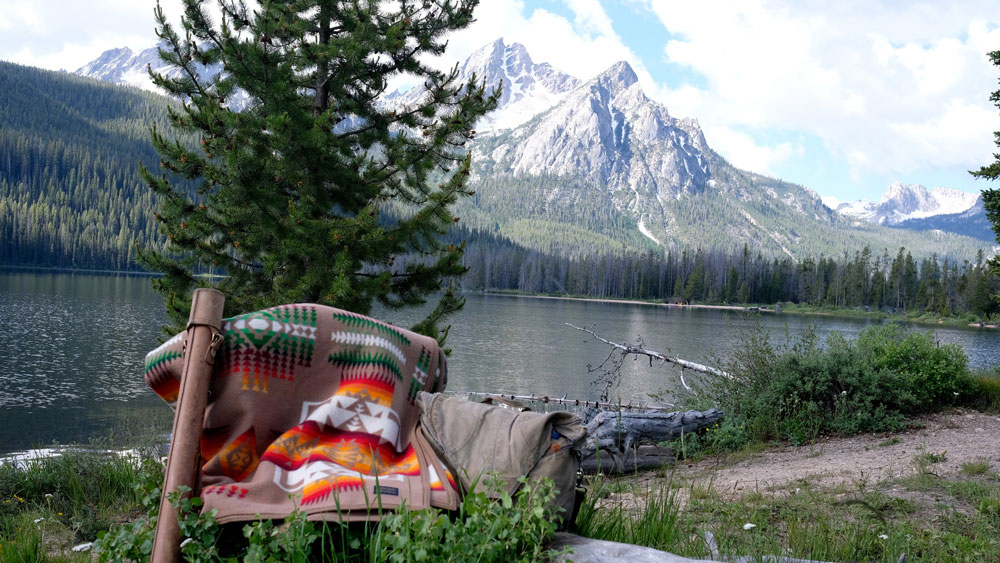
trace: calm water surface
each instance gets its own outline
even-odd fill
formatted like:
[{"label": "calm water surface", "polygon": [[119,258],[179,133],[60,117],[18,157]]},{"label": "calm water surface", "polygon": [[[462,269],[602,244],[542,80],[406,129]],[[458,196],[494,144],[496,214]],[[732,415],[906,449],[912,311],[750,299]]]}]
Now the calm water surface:
[{"label": "calm water surface", "polygon": [[[74,274],[0,273],[0,453],[57,443],[84,442],[96,438],[169,432],[170,412],[142,383],[143,355],[157,346],[166,319],[160,298],[151,290],[149,278]],[[487,295],[468,295],[465,309],[452,320],[449,390],[549,395],[594,399],[600,394],[586,366],[601,364],[609,350],[589,336],[564,325],[595,326],[602,337],[621,342],[634,342],[640,335],[647,347],[701,363],[714,364],[724,361],[737,339],[738,322],[717,311]],[[865,320],[770,314],[760,318],[775,340],[798,335],[812,325],[822,339],[833,329],[851,338],[870,323]],[[612,393],[623,401],[648,401],[648,394],[677,387],[676,371],[629,360],[620,387]],[[986,367],[998,361],[1000,333],[988,330],[934,327],[934,337],[940,342],[962,344],[973,367]],[[375,312],[377,317],[408,327],[420,312]]]}]

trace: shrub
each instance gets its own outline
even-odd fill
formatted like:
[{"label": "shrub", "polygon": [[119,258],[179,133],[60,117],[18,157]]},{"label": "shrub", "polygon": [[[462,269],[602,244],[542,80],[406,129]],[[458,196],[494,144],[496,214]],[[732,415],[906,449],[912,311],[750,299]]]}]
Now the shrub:
[{"label": "shrub", "polygon": [[[727,414],[730,427],[744,430],[748,439],[762,441],[782,438],[800,444],[824,434],[849,434],[898,430],[905,426],[907,416],[931,411],[966,400],[974,395],[975,384],[970,376],[964,353],[958,345],[937,345],[928,333],[907,333],[894,324],[866,328],[853,343],[837,333],[830,334],[822,348],[811,330],[790,346],[776,347],[768,339],[758,322],[751,322],[743,331],[733,358],[725,368],[731,377],[712,378],[705,386],[705,391]],[[724,450],[726,441],[720,440],[718,445]]]}]

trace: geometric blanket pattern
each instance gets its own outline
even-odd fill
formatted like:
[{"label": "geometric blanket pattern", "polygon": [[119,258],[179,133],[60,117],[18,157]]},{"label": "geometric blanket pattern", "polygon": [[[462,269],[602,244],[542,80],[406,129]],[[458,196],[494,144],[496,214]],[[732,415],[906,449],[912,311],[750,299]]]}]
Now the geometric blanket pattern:
[{"label": "geometric blanket pattern", "polygon": [[[205,511],[217,508],[220,523],[284,517],[297,506],[312,519],[378,519],[380,509],[393,509],[404,503],[408,508],[457,508],[458,496],[456,481],[416,429],[419,414],[414,400],[420,391],[441,392],[447,383],[445,356],[434,339],[363,316],[321,305],[295,303],[224,319],[222,344],[215,360],[201,443],[201,493]],[[181,333],[146,355],[146,384],[173,407],[178,393],[185,333]]]}]

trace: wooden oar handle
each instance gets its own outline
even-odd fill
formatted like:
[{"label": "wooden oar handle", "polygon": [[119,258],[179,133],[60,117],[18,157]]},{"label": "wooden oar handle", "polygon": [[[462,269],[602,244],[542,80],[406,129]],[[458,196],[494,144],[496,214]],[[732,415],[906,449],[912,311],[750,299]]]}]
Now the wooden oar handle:
[{"label": "wooden oar handle", "polygon": [[180,553],[179,525],[176,511],[169,501],[167,496],[182,486],[187,486],[193,493],[200,467],[200,440],[215,354],[221,341],[221,324],[225,299],[222,293],[214,289],[201,288],[194,291],[187,329],[180,386],[158,518],[152,554],[152,563],[172,563],[178,560]]}]

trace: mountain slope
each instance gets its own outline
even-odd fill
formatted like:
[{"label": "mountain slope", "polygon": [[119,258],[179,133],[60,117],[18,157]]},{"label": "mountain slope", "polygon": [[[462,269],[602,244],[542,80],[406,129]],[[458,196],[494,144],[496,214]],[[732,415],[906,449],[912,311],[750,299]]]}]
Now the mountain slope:
[{"label": "mountain slope", "polygon": [[[490,92],[499,86],[501,93],[496,109],[481,119],[476,128],[480,134],[516,127],[564,99],[567,94],[581,84],[579,80],[552,67],[547,63],[537,64],[533,62],[524,46],[518,43],[507,44],[500,38],[474,52],[459,68],[458,83],[468,82],[474,75],[477,81],[485,81]],[[386,103],[393,105],[408,105],[416,103],[423,94],[422,88],[414,88],[403,93],[395,92],[386,97]]]},{"label": "mountain slope", "polygon": [[155,203],[151,192],[145,189],[137,170],[139,161],[154,164],[160,159],[148,140],[150,126],[154,123],[165,124],[168,99],[67,74],[0,62],[0,193],[0,264],[116,269],[135,269],[135,247],[161,247],[163,241],[151,216]]},{"label": "mountain slope", "polygon": [[[582,225],[604,237],[603,246],[623,245],[641,249],[653,245],[669,248],[700,247],[736,249],[745,244],[766,254],[800,257],[810,254],[834,254],[868,245],[874,249],[908,247],[917,255],[939,254],[972,257],[980,243],[963,237],[938,233],[914,234],[867,224],[832,213],[814,192],[797,185],[736,169],[709,147],[696,120],[676,118],[644,94],[631,67],[622,61],[566,95],[558,104],[511,130],[500,131],[477,141],[473,148],[477,199],[461,205],[476,224],[495,225],[495,229],[514,240],[533,247],[536,240],[546,240],[537,230],[549,230],[545,249],[573,253],[581,251],[579,241],[565,239],[564,227]],[[525,216],[533,221],[531,239],[521,232]],[[603,219],[594,218],[597,209]]]},{"label": "mountain slope", "polygon": [[991,243],[996,242],[997,234],[993,231],[993,226],[986,216],[981,197],[977,197],[974,205],[967,210],[958,213],[942,214],[924,218],[909,219],[897,224],[899,228],[919,231],[938,230],[949,232],[971,237]]}]

